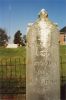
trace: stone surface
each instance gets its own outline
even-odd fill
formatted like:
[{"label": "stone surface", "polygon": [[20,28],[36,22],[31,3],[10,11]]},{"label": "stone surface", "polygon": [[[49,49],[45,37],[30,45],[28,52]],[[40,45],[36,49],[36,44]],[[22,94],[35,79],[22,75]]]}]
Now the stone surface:
[{"label": "stone surface", "polygon": [[59,41],[58,43],[59,37],[59,31],[57,25],[52,22],[48,19],[48,15],[46,11],[43,9],[42,9],[39,14],[39,17],[37,21],[33,24],[32,25],[29,30],[27,34],[27,57],[26,64],[27,62],[26,71],[26,100],[60,100],[60,78],[59,61]]}]

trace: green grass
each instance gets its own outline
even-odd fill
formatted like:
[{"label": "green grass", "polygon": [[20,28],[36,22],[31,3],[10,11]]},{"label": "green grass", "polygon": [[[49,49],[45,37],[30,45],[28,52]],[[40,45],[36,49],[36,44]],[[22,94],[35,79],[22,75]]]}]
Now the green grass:
[{"label": "green grass", "polygon": [[10,48],[0,48],[0,60],[5,59],[3,60],[7,59],[8,62],[11,57],[12,59],[12,63],[15,58],[20,58],[22,63],[25,63],[26,55],[26,50],[25,49],[27,48],[23,47],[18,47],[20,48],[12,48],[14,49]]},{"label": "green grass", "polygon": [[60,63],[61,73],[61,78],[62,76],[61,81],[61,85],[64,86],[66,85],[66,46],[65,45],[61,45],[60,48],[60,59],[61,65]]},{"label": "green grass", "polygon": [[60,45],[60,56],[64,57],[66,54],[66,45]]},{"label": "green grass", "polygon": [[66,78],[66,46],[65,45],[61,45],[60,48],[60,54],[61,58],[60,56],[61,66],[60,64],[61,70],[61,75]]},{"label": "green grass", "polygon": [[[26,48],[24,47],[21,47],[17,48],[12,48],[14,49],[10,48],[0,48],[0,78],[1,78],[3,74],[3,77],[11,77],[10,75],[12,74],[12,77],[15,77],[19,78],[21,74],[21,77],[25,77],[26,73],[26,68],[24,64],[26,64]],[[7,67],[5,66],[3,65],[7,65]],[[6,74],[7,72],[7,76]],[[2,66],[1,67],[1,65],[2,65]],[[15,70],[15,68],[16,68],[16,69]]]},{"label": "green grass", "polygon": [[18,47],[20,48],[15,48],[11,49],[7,48],[0,48],[0,86],[3,88],[0,89],[2,94],[3,93],[10,95],[12,92],[12,94],[17,93],[25,93],[26,89],[25,91],[26,87],[25,89],[26,85],[26,78],[25,80],[26,76],[26,48],[24,47]]},{"label": "green grass", "polygon": [[[18,47],[20,48],[15,48],[11,49],[7,48],[0,48],[0,62],[2,59],[3,61],[3,64],[5,64],[5,61],[6,59],[8,64],[10,61],[10,57],[12,59],[11,62],[13,64],[15,64],[15,58],[17,58],[16,63],[17,63],[17,67],[18,66],[18,61],[20,57],[20,63],[22,64],[26,64],[26,60],[25,62],[26,58],[26,47]],[[61,71],[61,75],[66,76],[66,46],[65,45],[61,45],[60,48],[60,60],[63,60],[62,61],[61,65],[60,63]],[[19,75],[19,69],[17,69],[21,66],[18,67],[17,68],[16,71]],[[23,69],[22,68],[22,73],[25,74],[25,70]],[[13,66],[13,75],[14,73],[15,68]],[[62,58],[63,59],[61,59],[61,58]],[[3,60],[3,59],[4,59],[5,60]],[[10,69],[9,68],[9,70],[10,70]],[[5,73],[5,72],[4,71],[4,73]]]},{"label": "green grass", "polygon": [[[6,92],[10,93],[14,91],[15,94],[16,90],[18,92],[19,91],[16,87],[15,89],[14,86],[18,87],[16,86],[22,86],[23,84],[23,87],[27,86],[26,85],[26,81],[25,83],[26,79],[25,80],[26,76],[26,66],[25,65],[23,66],[19,65],[19,59],[16,60],[16,70],[15,69],[15,62],[15,58],[20,58],[20,63],[22,64],[26,64],[26,60],[25,62],[26,58],[26,48],[25,47],[22,47],[14,49],[0,48],[0,62],[3,63],[3,65],[6,64],[6,60],[7,60],[7,64],[11,63],[12,64],[14,65],[14,66],[8,66],[7,68],[7,72],[6,71],[6,67],[4,66],[0,66],[0,79],[1,83],[0,81],[0,84],[4,86],[3,91],[9,90]],[[64,45],[60,46],[60,62],[62,59],[62,63],[60,64],[61,72],[61,76],[65,77],[66,79],[66,46],[62,46]],[[66,81],[61,81],[62,84],[65,84]],[[26,89],[24,88],[22,89],[21,88],[20,91],[22,91],[23,90],[24,91],[23,92],[27,90],[24,90],[23,89]],[[11,88],[7,89],[9,85],[9,83]],[[4,79],[3,77],[1,81],[2,73],[3,74],[3,75]],[[22,78],[20,83],[19,77],[20,78],[21,77]],[[2,68],[3,68],[3,72],[2,72]],[[16,71],[16,75],[15,72],[15,71]],[[12,78],[11,76],[12,73]],[[7,75],[5,74],[7,73]],[[2,62],[1,61],[2,59]]]}]

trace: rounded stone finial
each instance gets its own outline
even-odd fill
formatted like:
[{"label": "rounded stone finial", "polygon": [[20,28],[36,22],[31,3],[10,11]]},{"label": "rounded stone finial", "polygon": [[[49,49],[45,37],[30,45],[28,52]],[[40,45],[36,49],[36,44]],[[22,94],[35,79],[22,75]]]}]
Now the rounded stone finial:
[{"label": "rounded stone finial", "polygon": [[42,9],[39,14],[39,16],[42,20],[43,19],[48,17],[48,14],[46,10],[44,9]]}]

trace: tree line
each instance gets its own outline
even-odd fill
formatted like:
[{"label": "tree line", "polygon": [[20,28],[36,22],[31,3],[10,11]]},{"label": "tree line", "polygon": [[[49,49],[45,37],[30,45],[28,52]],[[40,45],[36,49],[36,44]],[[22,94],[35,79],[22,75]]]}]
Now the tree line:
[{"label": "tree line", "polygon": [[[21,36],[23,35],[22,34],[20,30],[19,30],[14,34],[14,38],[13,43],[18,45],[19,46],[25,46],[27,41],[26,40],[26,35]],[[4,29],[0,28],[0,46],[5,46],[5,48],[8,44],[10,37],[10,35],[9,37],[7,33]]]}]

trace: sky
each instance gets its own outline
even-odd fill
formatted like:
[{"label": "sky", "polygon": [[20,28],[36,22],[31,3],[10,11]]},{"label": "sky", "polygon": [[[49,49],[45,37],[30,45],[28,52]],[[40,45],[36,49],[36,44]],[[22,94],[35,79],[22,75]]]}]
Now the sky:
[{"label": "sky", "polygon": [[44,8],[48,13],[50,21],[51,20],[56,23],[58,23],[59,27],[60,28],[64,28],[62,27],[66,26],[66,0],[0,0],[0,28],[1,28],[5,29],[8,34],[12,39],[13,41],[13,37],[16,31],[19,30],[21,31],[23,35],[26,34],[27,27],[28,23],[33,22],[31,23],[35,22],[36,18],[37,20],[38,14],[40,11],[40,10]]}]

